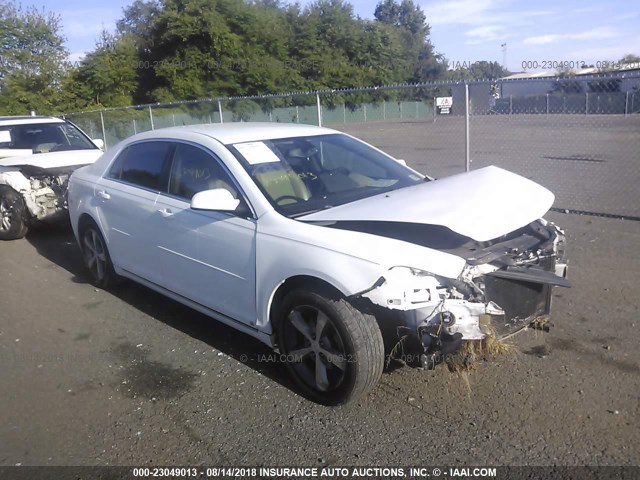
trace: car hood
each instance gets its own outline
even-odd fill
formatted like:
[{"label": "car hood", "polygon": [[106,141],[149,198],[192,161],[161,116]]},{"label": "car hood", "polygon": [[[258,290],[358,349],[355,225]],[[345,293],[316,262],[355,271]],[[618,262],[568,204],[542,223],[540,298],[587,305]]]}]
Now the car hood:
[{"label": "car hood", "polygon": [[326,222],[351,221],[380,221],[439,225],[478,241],[492,240],[522,227],[543,216],[553,204],[554,196],[549,190],[528,179],[495,166],[484,168],[389,192],[299,217],[296,220]]},{"label": "car hood", "polygon": [[95,149],[89,150],[74,150],[53,152],[0,158],[0,166],[7,167],[28,165],[44,169],[51,169],[55,168],[90,164],[96,161],[103,153],[101,150]]}]

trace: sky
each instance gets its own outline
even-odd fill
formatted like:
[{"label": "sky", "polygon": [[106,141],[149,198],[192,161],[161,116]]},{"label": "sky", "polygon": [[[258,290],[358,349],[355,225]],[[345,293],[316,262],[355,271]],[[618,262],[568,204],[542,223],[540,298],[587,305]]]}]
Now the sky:
[{"label": "sky", "polygon": [[[568,66],[586,63],[615,62],[628,52],[640,56],[640,0],[533,0],[414,0],[423,10],[431,27],[430,39],[436,50],[448,59],[450,67],[463,66],[481,60],[496,61],[514,72],[527,71],[554,70],[558,62],[569,62]],[[134,0],[22,0],[23,6],[34,5],[59,14],[62,19],[63,32],[72,61],[81,59],[84,53],[93,49],[99,32],[104,28],[113,31],[117,20],[122,16],[122,10]],[[366,18],[372,18],[377,0],[352,0],[356,14]]]}]

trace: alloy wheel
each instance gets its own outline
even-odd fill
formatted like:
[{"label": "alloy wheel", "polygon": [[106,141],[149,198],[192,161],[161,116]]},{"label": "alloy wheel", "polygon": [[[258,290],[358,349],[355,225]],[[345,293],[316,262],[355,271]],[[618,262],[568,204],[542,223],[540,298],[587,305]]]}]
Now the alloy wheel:
[{"label": "alloy wheel", "polygon": [[12,221],[11,223],[12,217],[12,209],[8,205],[5,199],[3,197],[0,201],[0,230],[8,231],[11,227]]},{"label": "alloy wheel", "polygon": [[107,259],[105,246],[99,234],[92,228],[90,228],[85,231],[83,238],[83,247],[85,259],[85,262],[92,274],[97,281],[101,281],[105,278],[107,271]]},{"label": "alloy wheel", "polygon": [[344,342],[334,324],[327,314],[313,306],[305,305],[296,307],[289,313],[285,321],[284,335],[282,347],[288,361],[292,366],[299,379],[312,388],[322,392],[333,391],[341,385],[345,377],[348,359]]}]

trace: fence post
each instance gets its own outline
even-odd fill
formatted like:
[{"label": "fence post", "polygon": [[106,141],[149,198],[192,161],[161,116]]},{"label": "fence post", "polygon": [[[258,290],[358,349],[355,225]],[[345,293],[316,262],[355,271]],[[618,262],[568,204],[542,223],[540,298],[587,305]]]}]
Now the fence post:
[{"label": "fence post", "polygon": [[419,112],[418,101],[415,102],[416,108],[416,119],[420,118],[419,117]]},{"label": "fence post", "polygon": [[150,121],[151,130],[154,130],[154,123],[152,111],[151,105],[150,104],[148,108]]},{"label": "fence post", "polygon": [[626,92],[625,101],[625,110],[624,114],[626,118],[628,115],[628,109],[629,91]]},{"label": "fence post", "polygon": [[546,118],[548,118],[549,112],[549,95],[547,92],[546,97]]},{"label": "fence post", "polygon": [[318,118],[318,126],[322,127],[322,110],[319,93],[316,93],[317,112]]},{"label": "fence post", "polygon": [[467,173],[470,169],[470,143],[469,120],[469,87],[467,83],[465,83],[465,156],[466,168]]},{"label": "fence post", "polygon": [[343,123],[346,124],[346,106],[344,102],[343,103]]},{"label": "fence post", "polygon": [[402,106],[402,102],[400,100],[399,105],[400,120],[401,119],[403,118]]},{"label": "fence post", "polygon": [[509,111],[509,115],[511,118],[512,112],[512,97],[514,96],[510,95]]},{"label": "fence post", "polygon": [[367,122],[367,117],[366,104],[363,104],[364,121],[365,122]]},{"label": "fence post", "polygon": [[173,126],[176,126],[175,118],[175,114],[172,114],[172,118]]},{"label": "fence post", "polygon": [[436,108],[437,110],[436,102],[436,98],[434,95],[433,100],[433,121],[435,124],[436,120]]},{"label": "fence post", "polygon": [[137,134],[136,120],[134,118],[133,120],[133,125],[134,135]]},{"label": "fence post", "polygon": [[384,99],[383,100],[383,120],[386,120],[386,103]]},{"label": "fence post", "polygon": [[299,123],[299,107],[300,106],[296,105],[296,123]]},{"label": "fence post", "polygon": [[105,127],[103,113],[101,110],[100,115],[101,123],[103,139],[104,147],[105,152],[107,149],[107,143],[105,129]]},{"label": "fence post", "polygon": [[585,115],[588,115],[588,92],[585,92]]},{"label": "fence post", "polygon": [[220,123],[224,123],[223,118],[223,113],[221,103],[221,101],[219,100],[217,101],[220,118]]},{"label": "fence post", "polygon": [[601,96],[597,95],[597,104],[596,113],[599,114],[600,112],[600,97]]},{"label": "fence post", "polygon": [[269,111],[269,121],[272,122],[272,111]]}]

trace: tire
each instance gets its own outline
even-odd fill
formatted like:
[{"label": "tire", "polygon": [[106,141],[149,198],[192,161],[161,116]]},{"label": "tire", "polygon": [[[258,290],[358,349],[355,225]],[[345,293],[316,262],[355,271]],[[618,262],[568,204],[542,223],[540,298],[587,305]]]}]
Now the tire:
[{"label": "tire", "polygon": [[89,271],[91,276],[92,284],[100,288],[106,288],[115,284],[118,278],[114,270],[105,240],[98,226],[92,220],[83,226],[80,231],[80,245],[85,266]]},{"label": "tire", "polygon": [[296,289],[289,293],[283,299],[277,324],[278,345],[288,370],[303,393],[312,400],[325,405],[339,405],[353,402],[373,389],[381,377],[384,364],[384,348],[383,339],[375,318],[358,310],[343,298],[338,298],[318,292]]},{"label": "tire", "polygon": [[11,240],[23,238],[28,231],[28,227],[26,223],[26,208],[23,200],[19,193],[8,187],[4,187],[0,189],[0,240]]}]

